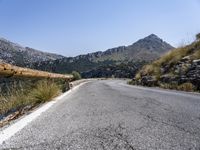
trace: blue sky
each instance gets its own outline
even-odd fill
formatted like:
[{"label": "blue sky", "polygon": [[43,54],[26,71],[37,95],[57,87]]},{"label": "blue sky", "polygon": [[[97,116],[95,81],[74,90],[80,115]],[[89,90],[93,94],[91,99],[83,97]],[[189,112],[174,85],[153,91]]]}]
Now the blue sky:
[{"label": "blue sky", "polygon": [[122,45],[129,45],[141,38],[142,38],[152,33],[156,34],[174,46],[178,46],[183,43],[191,41],[196,33],[200,32],[200,0],[0,0],[0,37],[2,37],[22,45],[45,51],[57,53],[67,56],[74,56],[80,54],[102,50]]}]

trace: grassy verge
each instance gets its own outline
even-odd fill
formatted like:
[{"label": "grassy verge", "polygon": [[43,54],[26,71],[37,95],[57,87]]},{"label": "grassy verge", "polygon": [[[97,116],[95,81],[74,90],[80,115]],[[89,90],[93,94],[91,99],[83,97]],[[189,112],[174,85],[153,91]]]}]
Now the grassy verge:
[{"label": "grassy verge", "polygon": [[61,93],[65,91],[66,90],[64,90],[66,86],[64,82],[64,81],[44,80],[40,80],[38,81],[33,83],[29,83],[29,85],[27,86],[23,86],[16,88],[12,88],[8,90],[6,94],[5,93],[1,93],[0,98],[0,120],[7,115],[17,111],[21,111],[25,109],[24,108],[28,107],[31,108],[41,103],[43,103],[52,99],[57,96]]}]

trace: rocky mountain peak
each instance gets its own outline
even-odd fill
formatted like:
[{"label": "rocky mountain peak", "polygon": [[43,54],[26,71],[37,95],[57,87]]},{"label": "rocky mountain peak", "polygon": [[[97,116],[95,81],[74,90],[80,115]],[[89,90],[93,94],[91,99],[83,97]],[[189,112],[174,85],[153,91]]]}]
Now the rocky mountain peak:
[{"label": "rocky mountain peak", "polygon": [[[138,40],[138,43],[146,43],[146,42],[151,44],[151,42],[155,42],[160,43],[165,42],[163,40],[156,35],[154,34],[150,34],[150,35],[142,39]],[[137,42],[136,41],[136,43],[137,43]]]},{"label": "rocky mountain peak", "polygon": [[151,34],[145,38],[149,39],[160,39],[157,35],[153,34]]}]

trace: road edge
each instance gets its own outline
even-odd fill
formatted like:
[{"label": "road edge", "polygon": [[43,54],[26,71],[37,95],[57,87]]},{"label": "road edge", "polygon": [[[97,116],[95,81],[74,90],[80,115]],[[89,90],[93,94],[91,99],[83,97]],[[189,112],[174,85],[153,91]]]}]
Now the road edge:
[{"label": "road edge", "polygon": [[50,108],[55,104],[59,102],[62,98],[67,96],[73,92],[74,92],[80,88],[80,87],[86,83],[91,82],[89,81],[85,81],[75,86],[70,90],[57,97],[46,103],[40,107],[34,110],[29,114],[25,116],[24,116],[14,123],[10,125],[1,131],[0,132],[0,145],[1,145],[7,140],[13,136],[18,132],[24,128],[26,126],[38,117],[44,112],[46,111]]}]

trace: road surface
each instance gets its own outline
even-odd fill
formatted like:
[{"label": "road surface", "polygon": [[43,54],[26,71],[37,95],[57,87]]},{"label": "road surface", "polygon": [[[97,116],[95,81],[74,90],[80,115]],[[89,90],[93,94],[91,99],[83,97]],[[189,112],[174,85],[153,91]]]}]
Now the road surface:
[{"label": "road surface", "polygon": [[174,149],[179,150],[200,149],[200,96],[197,94],[187,94],[183,92],[179,92],[166,90],[146,88],[127,85],[125,81],[115,80],[90,81],[81,86],[71,94],[63,98],[50,108],[1,145],[0,144],[0,149],[8,148],[12,149],[33,149],[37,150],[54,149],[85,150],[93,150],[97,149],[104,150],[111,150],[158,149]]}]

